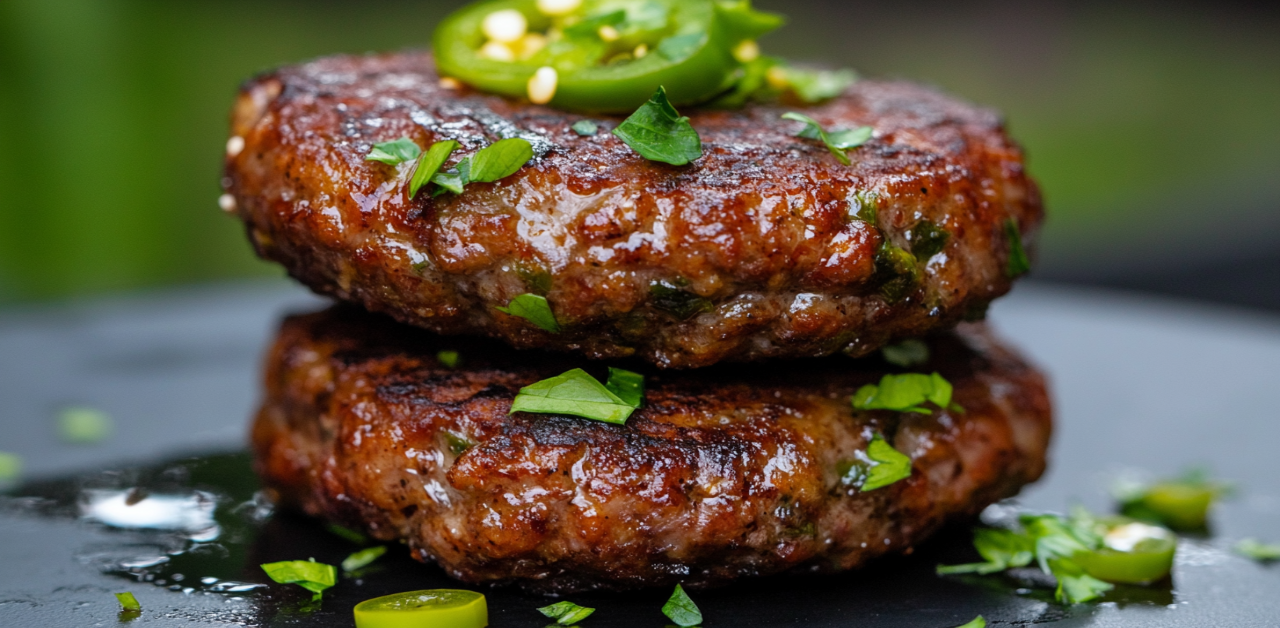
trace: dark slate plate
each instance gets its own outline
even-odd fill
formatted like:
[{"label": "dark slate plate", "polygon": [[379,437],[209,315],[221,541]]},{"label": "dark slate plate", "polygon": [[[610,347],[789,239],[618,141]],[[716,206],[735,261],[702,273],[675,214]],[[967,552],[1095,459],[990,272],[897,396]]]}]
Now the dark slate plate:
[{"label": "dark slate plate", "polygon": [[[334,563],[358,547],[309,520],[268,512],[252,499],[257,486],[239,446],[257,394],[257,363],[271,329],[283,310],[314,308],[318,302],[297,290],[272,284],[194,291],[0,314],[1,449],[23,455],[26,475],[0,506],[0,625],[9,626],[183,626],[352,626],[350,608],[360,600],[395,591],[456,586],[436,568],[419,565],[394,549],[363,576],[342,581],[316,609],[296,587],[261,587],[260,562],[307,557]],[[972,559],[966,529],[950,530],[908,557],[886,559],[860,572],[831,577],[779,576],[692,594],[706,615],[706,626],[956,626],[981,613],[994,625],[1117,626],[1280,626],[1280,566],[1256,564],[1228,552],[1244,536],[1280,542],[1280,422],[1274,401],[1280,369],[1280,320],[1117,295],[1024,286],[992,312],[999,329],[1048,370],[1054,382],[1059,419],[1050,474],[1021,497],[1020,507],[1060,511],[1077,502],[1101,512],[1111,508],[1106,486],[1121,472],[1173,475],[1189,465],[1208,465],[1219,477],[1237,482],[1237,495],[1216,510],[1209,535],[1182,539],[1172,582],[1152,587],[1120,587],[1101,603],[1066,608],[1054,603],[1047,592],[1002,579],[942,579],[933,575],[934,564]],[[572,596],[573,601],[600,609],[583,627],[661,627],[668,623],[658,610],[668,591]],[[96,511],[110,519],[113,501],[141,486],[153,505],[174,507],[169,515],[187,517],[187,531],[123,529],[81,519],[82,504],[98,499]],[[59,406],[86,403],[115,417],[114,435],[98,445],[74,446],[59,442],[52,421]],[[547,599],[504,589],[488,591],[492,626],[543,626],[548,622],[533,610]],[[135,619],[118,616],[112,591],[135,592],[146,610]]]}]

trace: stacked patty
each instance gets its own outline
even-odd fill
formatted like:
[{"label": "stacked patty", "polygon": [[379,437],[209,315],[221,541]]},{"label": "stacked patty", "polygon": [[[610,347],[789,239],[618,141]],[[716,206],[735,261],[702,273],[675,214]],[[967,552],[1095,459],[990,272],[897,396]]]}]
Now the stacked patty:
[{"label": "stacked patty", "polygon": [[[863,81],[806,114],[831,127],[872,126],[876,135],[844,167],[820,144],[798,138],[779,107],[754,103],[739,111],[688,111],[705,156],[684,168],[646,161],[606,131],[620,120],[593,116],[606,132],[582,137],[569,128],[584,117],[441,84],[428,54],[328,58],[264,75],[246,84],[236,105],[227,164],[227,208],[243,219],[257,251],[315,290],[353,304],[285,321],[267,365],[267,397],[252,434],[259,472],[281,502],[386,539],[406,539],[415,555],[468,582],[513,582],[551,591],[685,584],[705,585],[791,569],[841,570],[917,544],[945,522],[969,517],[1041,475],[1051,426],[1044,379],[979,324],[961,324],[1010,288],[1010,258],[1036,234],[1043,215],[1037,192],[997,116],[911,84]],[[410,169],[365,161],[371,145],[405,136],[423,146],[453,138],[468,153],[504,137],[524,137],[535,147],[535,159],[509,178],[470,185],[462,195],[408,196]],[[621,426],[564,415],[509,412],[520,388],[577,367],[601,377],[606,366],[624,366],[646,376],[645,403]],[[905,371],[940,374],[954,387],[955,406],[922,413],[854,409],[850,401],[859,387]],[[910,477],[864,492],[846,473],[876,437],[912,458]],[[560,323],[556,334],[498,310],[526,292],[543,295]],[[908,369],[884,363],[875,350],[908,337],[927,337],[928,361]],[[457,365],[439,363],[440,350],[458,351]]]}]

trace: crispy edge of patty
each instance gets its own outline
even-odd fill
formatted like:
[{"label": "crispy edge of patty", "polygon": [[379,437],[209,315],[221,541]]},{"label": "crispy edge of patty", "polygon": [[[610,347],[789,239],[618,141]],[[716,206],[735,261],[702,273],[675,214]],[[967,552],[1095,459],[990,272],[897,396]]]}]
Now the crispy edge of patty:
[{"label": "crispy edge of patty", "polygon": [[[703,139],[705,157],[684,168],[646,161],[607,132],[581,138],[569,128],[580,116],[470,91],[441,89],[430,55],[410,53],[359,57],[332,57],[275,71],[245,84],[233,116],[233,133],[245,140],[243,149],[226,159],[227,182],[255,249],[315,290],[441,333],[479,333],[502,339],[516,347],[574,351],[596,358],[639,357],[662,367],[689,368],[733,360],[867,353],[893,340],[948,327],[1008,291],[1006,220],[1014,220],[1030,246],[1044,217],[1038,189],[1025,172],[1021,150],[1006,136],[999,116],[910,83],[863,81],[827,104],[803,110],[831,128],[872,125],[877,134],[843,167],[818,143],[792,136],[800,125],[778,118],[787,107],[754,104],[740,111],[687,111]],[[541,155],[517,173],[496,183],[472,184],[461,196],[407,198],[411,166],[392,167],[363,160],[372,143],[407,136],[424,146],[448,137],[463,142],[455,159],[503,136],[529,137]],[[947,229],[951,236],[942,251],[917,267],[919,286],[895,297],[895,267],[880,249],[885,241],[907,250],[919,243],[925,222]],[[524,292],[544,292],[562,325],[557,335],[495,309]],[[674,307],[653,293],[655,285],[677,286],[686,307]],[[878,208],[874,222],[855,216],[870,204]],[[607,131],[620,119],[596,116]]]},{"label": "crispy edge of patty", "polygon": [[[396,325],[383,317],[341,308],[286,320],[267,361],[267,396],[252,431],[257,471],[282,504],[390,540],[405,540],[417,560],[438,562],[451,576],[472,583],[514,582],[543,592],[637,588],[682,582],[691,586],[719,585],[737,578],[796,570],[831,572],[855,568],[880,555],[908,551],[947,522],[968,518],[1041,476],[1051,427],[1049,398],[1043,376],[976,324],[931,340],[934,356],[924,370],[936,369],[951,381],[963,413],[949,410],[927,415],[851,411],[851,392],[887,371],[878,360],[822,359],[747,369],[732,367],[650,375],[645,405],[622,427],[571,417],[507,412],[518,388],[574,365],[562,355],[515,352],[491,342],[446,338]],[[914,460],[910,478],[865,493],[842,482],[841,471],[877,432]],[[457,369],[444,368],[434,357],[439,349],[460,349],[463,362]]]}]

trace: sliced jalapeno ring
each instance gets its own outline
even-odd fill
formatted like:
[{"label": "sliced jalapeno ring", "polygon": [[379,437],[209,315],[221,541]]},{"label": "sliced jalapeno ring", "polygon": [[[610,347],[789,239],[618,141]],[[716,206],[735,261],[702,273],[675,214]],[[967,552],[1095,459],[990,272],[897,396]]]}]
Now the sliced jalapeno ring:
[{"label": "sliced jalapeno ring", "polygon": [[1171,571],[1176,550],[1176,537],[1166,529],[1137,522],[1125,522],[1111,527],[1105,536],[1106,544],[1100,549],[1075,553],[1072,558],[1088,575],[1101,580],[1114,583],[1143,584],[1160,580],[1168,576]]},{"label": "sliced jalapeno ring", "polygon": [[357,628],[483,628],[488,625],[487,605],[483,594],[465,590],[434,589],[406,592],[370,599],[356,605],[354,609],[355,624]]}]

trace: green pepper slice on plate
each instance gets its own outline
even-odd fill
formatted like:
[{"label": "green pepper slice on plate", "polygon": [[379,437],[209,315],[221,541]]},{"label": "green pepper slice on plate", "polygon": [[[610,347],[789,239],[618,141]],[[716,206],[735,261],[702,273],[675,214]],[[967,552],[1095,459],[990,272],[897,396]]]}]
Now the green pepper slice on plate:
[{"label": "green pepper slice on plate", "polygon": [[483,595],[472,591],[447,589],[435,589],[405,592],[371,599],[360,603],[354,609],[355,624],[357,628],[483,628],[488,625],[487,603]]},{"label": "green pepper slice on plate", "polygon": [[1103,546],[1097,549],[1077,552],[1070,558],[1090,576],[1110,583],[1144,584],[1160,580],[1168,576],[1171,571],[1176,550],[1176,537],[1167,529],[1138,522],[1127,521],[1109,527],[1104,537]]}]

